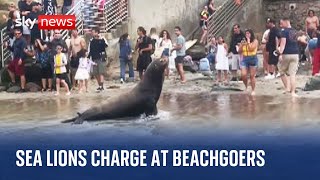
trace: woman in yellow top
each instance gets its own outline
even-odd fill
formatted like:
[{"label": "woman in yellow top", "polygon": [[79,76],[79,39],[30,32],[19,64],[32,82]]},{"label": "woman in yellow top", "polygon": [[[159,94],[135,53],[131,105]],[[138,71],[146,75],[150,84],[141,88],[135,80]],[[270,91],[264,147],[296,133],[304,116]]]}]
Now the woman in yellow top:
[{"label": "woman in yellow top", "polygon": [[245,31],[245,37],[246,37],[241,43],[239,47],[239,52],[242,56],[243,58],[241,62],[241,73],[242,79],[247,91],[248,82],[247,75],[249,69],[250,75],[250,79],[252,90],[252,91],[251,95],[255,95],[255,91],[256,79],[255,80],[257,66],[258,64],[257,52],[258,46],[258,41],[255,37],[253,31],[250,29]]}]

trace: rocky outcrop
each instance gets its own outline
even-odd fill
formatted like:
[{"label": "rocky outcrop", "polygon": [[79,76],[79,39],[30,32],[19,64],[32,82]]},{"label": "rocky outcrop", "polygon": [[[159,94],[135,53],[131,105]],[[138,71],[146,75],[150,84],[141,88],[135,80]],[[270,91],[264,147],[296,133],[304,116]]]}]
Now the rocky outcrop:
[{"label": "rocky outcrop", "polygon": [[21,90],[20,86],[14,86],[10,87],[8,90],[7,88],[7,92],[11,93],[15,93],[20,91]]},{"label": "rocky outcrop", "polygon": [[206,57],[205,47],[202,45],[199,44],[195,45],[189,49],[187,50],[186,54],[191,56],[193,61],[199,61],[201,59]]},{"label": "rocky outcrop", "polygon": [[[31,82],[40,83],[41,81],[41,70],[39,65],[37,64],[26,64],[25,67],[25,73],[27,82]],[[5,68],[0,71],[1,83],[5,84],[10,82],[10,77],[7,68]],[[19,77],[15,77],[17,78],[18,81],[19,79]]]},{"label": "rocky outcrop", "polygon": [[27,82],[31,82],[40,83],[41,81],[41,69],[39,64],[28,64],[26,65],[25,66],[25,73]]},{"label": "rocky outcrop", "polygon": [[309,91],[320,90],[320,76],[314,76],[316,77],[311,77],[309,80],[306,84],[303,90],[305,91]]},{"label": "rocky outcrop", "polygon": [[293,1],[281,0],[264,0],[264,10],[266,17],[270,17],[276,19],[274,20],[278,20],[284,17],[288,17],[291,19],[292,25],[295,28],[304,30],[305,20],[308,15],[308,11],[310,10],[314,10],[316,14],[316,15],[320,13],[320,5],[319,1],[309,0],[297,0]]},{"label": "rocky outcrop", "polygon": [[41,88],[38,84],[31,82],[30,82],[26,84],[26,90],[30,92],[38,92],[42,89]]},{"label": "rocky outcrop", "polygon": [[0,92],[6,91],[7,87],[6,89],[6,86],[0,86]]}]

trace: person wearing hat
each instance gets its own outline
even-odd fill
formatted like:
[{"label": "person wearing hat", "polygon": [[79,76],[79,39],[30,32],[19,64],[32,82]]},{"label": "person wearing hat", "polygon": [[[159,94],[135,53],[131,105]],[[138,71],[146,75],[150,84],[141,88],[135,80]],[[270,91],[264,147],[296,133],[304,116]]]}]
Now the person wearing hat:
[{"label": "person wearing hat", "polygon": [[277,69],[276,68],[278,64],[278,57],[276,53],[273,53],[277,50],[278,50],[279,45],[279,41],[281,37],[281,31],[276,27],[275,22],[273,19],[269,18],[267,20],[267,26],[270,30],[269,35],[266,46],[266,51],[269,52],[269,58],[268,62],[269,66],[269,74],[264,78],[269,79],[274,79],[276,76]]}]

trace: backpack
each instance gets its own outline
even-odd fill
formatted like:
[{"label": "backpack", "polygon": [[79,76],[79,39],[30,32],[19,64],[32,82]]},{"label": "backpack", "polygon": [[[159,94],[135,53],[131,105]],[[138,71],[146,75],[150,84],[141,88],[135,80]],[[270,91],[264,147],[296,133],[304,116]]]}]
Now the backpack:
[{"label": "backpack", "polygon": [[206,58],[202,58],[199,62],[199,70],[202,71],[211,71],[210,66],[209,60]]},{"label": "backpack", "polygon": [[156,44],[157,40],[155,39],[151,39],[152,47],[151,54],[154,54],[156,48]]},{"label": "backpack", "polygon": [[183,60],[183,67],[185,71],[189,71],[193,73],[196,73],[198,71],[198,67],[196,63],[193,62],[192,57],[188,55],[189,56],[185,56]]}]

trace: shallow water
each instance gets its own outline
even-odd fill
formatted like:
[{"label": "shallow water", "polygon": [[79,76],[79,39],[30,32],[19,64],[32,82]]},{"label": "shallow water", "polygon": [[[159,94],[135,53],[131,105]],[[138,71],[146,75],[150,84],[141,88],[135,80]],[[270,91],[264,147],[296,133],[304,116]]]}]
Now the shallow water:
[{"label": "shallow water", "polygon": [[142,137],[147,136],[153,137],[178,136],[197,134],[213,134],[218,133],[225,134],[248,135],[261,136],[259,135],[275,136],[284,134],[297,133],[304,131],[317,131],[320,126],[320,109],[318,105],[319,99],[298,99],[294,100],[289,97],[272,97],[264,96],[252,97],[245,94],[211,94],[206,94],[191,95],[181,94],[163,94],[158,104],[159,110],[159,114],[157,118],[138,118],[131,121],[125,121],[111,120],[100,122],[85,123],[81,125],[62,124],[61,121],[75,116],[77,112],[81,112],[90,107],[99,104],[107,102],[107,100],[98,96],[94,98],[64,98],[5,100],[0,101],[0,137],[36,138],[39,140],[44,137],[49,137],[53,139],[57,136],[73,137],[80,134],[88,137],[105,135],[111,138],[121,135]]}]

